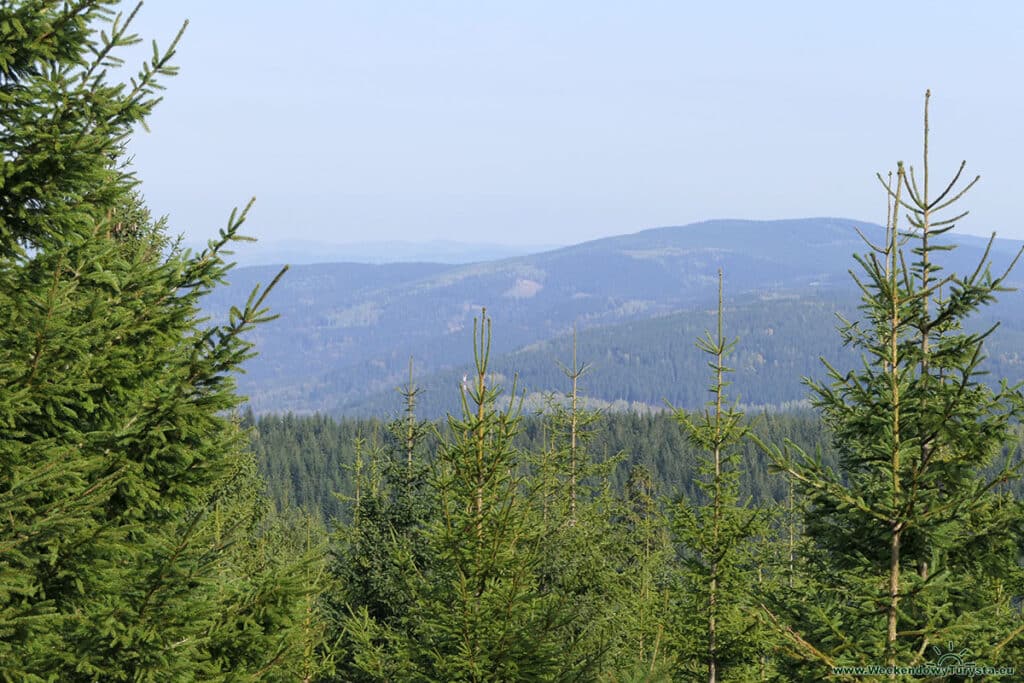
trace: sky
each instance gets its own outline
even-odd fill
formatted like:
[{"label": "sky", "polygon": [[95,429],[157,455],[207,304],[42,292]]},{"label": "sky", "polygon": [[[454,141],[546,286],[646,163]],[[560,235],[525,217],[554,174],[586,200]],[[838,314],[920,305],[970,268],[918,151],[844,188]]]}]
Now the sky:
[{"label": "sky", "polygon": [[[309,240],[341,243],[387,240],[445,240],[513,244],[567,244],[654,227],[721,218],[766,219],[833,216],[884,223],[887,200],[874,174],[892,169],[899,159],[920,167],[924,92],[931,88],[931,186],[938,187],[964,159],[981,181],[961,205],[972,212],[958,227],[967,233],[1024,239],[1024,216],[1016,203],[1024,170],[1024,93],[1018,84],[1024,61],[1024,2],[820,2],[730,2],[478,1],[148,0],[134,26],[141,37],[166,45],[185,18],[191,21],[178,50],[179,75],[169,81],[164,101],[130,145],[144,195],[155,214],[170,216],[172,230],[197,240],[213,236],[235,206],[257,197],[245,231],[263,240]],[[146,52],[128,52],[129,63],[141,60]]]}]

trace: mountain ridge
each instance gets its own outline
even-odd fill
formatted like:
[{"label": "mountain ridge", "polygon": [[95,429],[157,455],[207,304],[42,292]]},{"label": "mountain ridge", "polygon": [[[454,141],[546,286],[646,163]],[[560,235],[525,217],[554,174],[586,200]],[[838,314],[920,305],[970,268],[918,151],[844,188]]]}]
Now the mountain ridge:
[{"label": "mountain ridge", "polygon": [[[575,326],[582,330],[625,324],[690,311],[706,310],[716,299],[718,268],[725,271],[727,297],[734,302],[849,299],[856,290],[847,272],[855,264],[850,254],[868,250],[856,229],[877,240],[884,235],[883,227],[839,217],[771,221],[713,220],[682,226],[663,226],[533,254],[467,264],[394,263],[378,265],[343,263],[294,266],[267,301],[281,319],[252,333],[261,356],[249,362],[239,384],[257,411],[344,412],[405,381],[410,355],[425,376],[466,362],[474,317],[486,306],[496,330],[493,352],[498,356],[566,334]],[[268,282],[275,267],[242,267],[232,271],[230,287],[215,292],[206,303],[206,311],[217,320],[225,318],[230,307],[257,282]],[[978,241],[966,238],[946,262],[950,271],[971,268],[984,249]],[[1017,245],[1004,239],[994,251],[998,262]]]},{"label": "mountain ridge", "polygon": [[[315,265],[329,263],[352,263],[376,265],[398,263],[433,263],[456,265],[514,257],[557,248],[562,245],[539,244],[529,245],[465,242],[450,240],[432,240],[420,242],[404,240],[385,240],[340,243],[322,240],[291,239],[287,240],[260,240],[235,252],[233,258],[239,267],[266,266],[289,264],[296,265]],[[198,251],[206,245],[187,240],[183,246]]]}]

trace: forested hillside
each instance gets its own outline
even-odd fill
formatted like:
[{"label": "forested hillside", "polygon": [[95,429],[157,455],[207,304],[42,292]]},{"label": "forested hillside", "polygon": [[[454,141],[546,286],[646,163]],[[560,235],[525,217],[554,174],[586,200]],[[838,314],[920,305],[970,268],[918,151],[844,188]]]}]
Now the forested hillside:
[{"label": "forested hillside", "polygon": [[[437,419],[457,407],[448,390],[466,371],[466,330],[484,305],[496,324],[492,368],[507,376],[517,373],[530,393],[557,389],[557,362],[564,362],[574,326],[578,331],[581,354],[596,368],[590,382],[592,399],[697,406],[702,397],[687,388],[700,383],[700,364],[693,362],[692,339],[704,329],[714,302],[714,272],[721,266],[728,280],[727,304],[730,325],[745,342],[740,396],[746,403],[782,406],[805,398],[799,377],[820,373],[819,356],[841,354],[834,313],[856,316],[857,291],[848,274],[850,254],[863,248],[857,229],[877,238],[882,228],[849,220],[823,218],[779,221],[719,221],[643,231],[533,255],[471,265],[338,263],[294,267],[268,301],[282,317],[282,325],[261,327],[252,334],[262,353],[248,362],[239,386],[256,411],[372,416],[391,408],[395,388],[405,381],[409,358],[414,357],[418,380],[428,393],[421,398],[423,414]],[[235,300],[276,273],[272,267],[235,269],[226,288],[211,295],[205,309],[222,320]],[[975,239],[944,235],[935,239],[962,246],[949,254],[949,269],[969,269],[985,248]],[[1024,376],[1014,362],[1020,339],[1003,330],[993,340],[1000,356],[1008,350],[1007,362],[993,370],[1015,379]],[[1008,302],[994,306],[991,315],[1017,331],[1024,329],[1024,307]],[[992,256],[1008,260],[1019,243],[996,241]]]},{"label": "forested hillside", "polygon": [[[398,446],[387,422],[375,419],[335,419],[325,416],[265,415],[257,417],[249,413],[242,424],[253,425],[252,444],[272,498],[282,511],[295,506],[323,517],[325,523],[348,523],[352,511],[349,502],[355,494],[354,478],[357,456],[367,462]],[[611,467],[607,480],[616,496],[624,493],[631,470],[638,465],[651,474],[654,496],[672,501],[682,495],[701,497],[695,486],[699,451],[686,441],[675,418],[668,413],[603,412],[587,429],[587,440],[595,460]],[[820,450],[826,463],[834,464],[836,453],[817,414],[806,410],[762,415],[752,418],[752,428],[765,442],[778,443],[790,440],[812,453]],[[785,499],[786,483],[771,473],[765,454],[751,442],[743,444],[743,494],[760,505]],[[524,453],[541,453],[548,445],[550,426],[542,415],[526,415],[514,443]],[[435,425],[440,434],[429,436],[423,449],[433,453],[448,431],[444,422]]]},{"label": "forested hillside", "polygon": [[[357,458],[367,463],[398,447],[392,422],[371,418],[333,418],[326,416],[268,415],[256,416],[249,412],[242,423],[253,428],[250,439],[271,498],[281,511],[297,507],[322,518],[325,524],[349,523]],[[700,451],[687,441],[674,415],[668,412],[639,414],[631,411],[600,411],[587,429],[588,446],[596,461],[610,465],[607,481],[615,495],[624,494],[631,473],[637,465],[650,474],[655,497],[669,502],[683,496],[699,499],[703,496],[696,486]],[[830,468],[836,465],[837,451],[826,428],[815,411],[805,408],[775,413],[750,414],[750,428],[764,443],[792,442],[809,453],[820,453],[824,464]],[[741,494],[759,506],[784,501],[788,493],[786,481],[773,473],[768,457],[750,440],[739,448],[742,455]],[[551,437],[548,419],[542,414],[526,414],[514,443],[524,453],[542,453]],[[445,422],[439,422],[425,438],[424,452],[433,453],[448,431]],[[1018,459],[1024,446],[1024,431],[1008,439],[1005,454]],[[1016,479],[1006,485],[1015,496],[1024,498],[1024,483]]]},{"label": "forested hillside", "polygon": [[[820,359],[825,358],[846,368],[860,363],[860,353],[845,345],[837,333],[838,315],[853,319],[859,315],[854,297],[817,297],[767,298],[730,304],[725,311],[731,331],[740,341],[732,364],[737,370],[732,394],[750,409],[785,410],[807,406],[808,391],[804,378],[822,379],[827,371]],[[706,400],[705,364],[692,343],[711,323],[715,312],[702,309],[580,331],[576,336],[578,359],[588,364],[587,390],[593,406],[616,410],[663,411],[667,405],[695,409]],[[569,333],[496,357],[491,364],[497,376],[507,383],[515,376],[518,386],[527,393],[527,408],[541,408],[544,396],[557,391],[563,379],[561,368],[572,356],[573,334]],[[983,366],[994,385],[1003,378],[1011,382],[1024,382],[1024,315],[1007,303],[968,322],[969,329],[981,331],[998,322],[999,328],[989,337]],[[456,389],[469,366],[457,362],[453,368],[415,379],[421,390],[420,411],[423,416],[436,420],[458,409]],[[352,416],[389,416],[401,409],[395,386],[347,403],[330,403],[322,409],[326,414]],[[327,380],[340,379],[340,373],[332,373]],[[312,389],[310,397],[325,395]]]}]

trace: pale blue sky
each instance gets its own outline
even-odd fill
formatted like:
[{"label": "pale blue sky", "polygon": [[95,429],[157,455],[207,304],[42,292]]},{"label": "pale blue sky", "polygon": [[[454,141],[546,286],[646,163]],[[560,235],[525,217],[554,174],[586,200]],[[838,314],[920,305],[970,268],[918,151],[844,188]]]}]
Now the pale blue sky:
[{"label": "pale blue sky", "polygon": [[392,239],[564,244],[647,228],[725,217],[764,219],[829,215],[883,222],[886,202],[873,176],[901,159],[919,162],[923,92],[932,87],[933,177],[945,178],[963,158],[983,179],[964,206],[972,211],[962,230],[1024,239],[1024,216],[1017,205],[1024,168],[1024,96],[1019,85],[1024,58],[1024,2],[548,2],[248,1],[149,0],[135,26],[142,35],[165,44],[185,17],[192,21],[179,50],[180,76],[170,82],[165,101],[131,146],[148,201],[156,212],[170,214],[173,228],[195,239],[210,236],[223,224],[232,206],[257,196],[248,232],[267,240],[295,238],[344,242]]}]

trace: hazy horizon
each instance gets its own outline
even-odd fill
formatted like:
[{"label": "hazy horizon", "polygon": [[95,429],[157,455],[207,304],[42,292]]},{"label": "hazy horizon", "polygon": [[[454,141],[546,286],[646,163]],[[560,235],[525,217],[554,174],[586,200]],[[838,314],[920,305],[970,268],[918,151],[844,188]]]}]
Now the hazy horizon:
[{"label": "hazy horizon", "polygon": [[[329,240],[273,238],[236,246],[232,258],[238,266],[301,265],[344,263],[374,264],[429,263],[454,265],[488,262],[534,255],[616,238],[628,239],[644,233],[676,229],[699,229],[702,225],[721,223],[726,230],[734,223],[751,223],[765,227],[775,224],[795,224],[809,222],[839,222],[862,227],[870,233],[871,229],[882,230],[882,225],[843,217],[800,217],[770,221],[762,221],[743,219],[714,219],[676,226],[660,226],[584,240],[575,243],[553,244],[528,243],[512,244],[490,241],[464,241],[443,239],[423,240],[374,240],[335,242]],[[997,236],[993,254],[1015,252],[1024,245],[1022,240]],[[982,246],[990,236],[950,233],[951,240],[962,245]],[[196,250],[206,247],[206,240],[186,239],[182,246]]]},{"label": "hazy horizon", "polygon": [[1024,63],[1024,5],[1003,2],[972,6],[935,2],[880,3],[699,4],[654,2],[626,7],[607,3],[319,3],[299,0],[284,11],[274,4],[182,1],[145,5],[134,28],[143,38],[142,58],[152,38],[165,46],[185,17],[191,20],[175,61],[182,67],[150,122],[152,133],[139,132],[130,144],[144,193],[155,214],[170,214],[172,230],[202,240],[224,225],[231,208],[257,196],[247,231],[264,240],[295,238],[343,243],[373,240],[450,240],[510,244],[571,243],[650,228],[728,217],[765,220],[807,216],[847,216],[883,223],[887,202],[873,174],[891,169],[900,158],[919,166],[924,90],[932,88],[932,185],[936,189],[967,159],[967,175],[983,179],[964,204],[972,213],[959,227],[965,233],[1024,239],[1015,203],[1024,94],[1006,84],[1010,65]]}]

